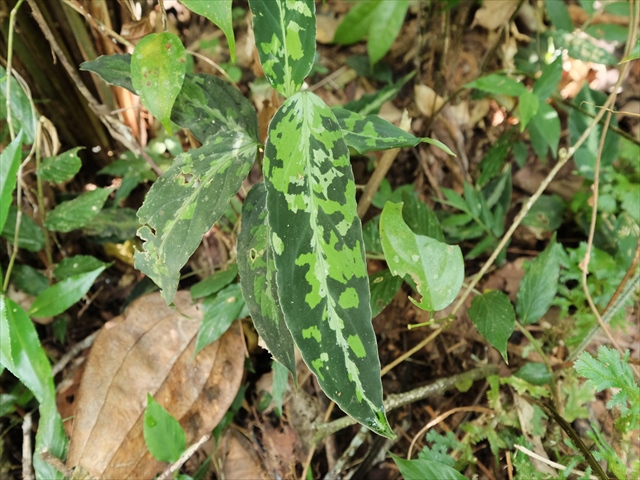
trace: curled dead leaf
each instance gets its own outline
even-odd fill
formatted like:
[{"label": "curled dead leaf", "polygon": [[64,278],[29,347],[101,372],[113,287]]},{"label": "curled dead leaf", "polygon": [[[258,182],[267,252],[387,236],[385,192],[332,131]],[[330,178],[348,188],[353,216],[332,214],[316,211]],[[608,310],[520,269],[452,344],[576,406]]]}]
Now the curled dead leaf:
[{"label": "curled dead leaf", "polygon": [[89,356],[78,396],[78,402],[67,465],[71,467],[81,467],[96,478],[151,478],[166,466],[151,456],[146,447],[143,435],[143,418],[148,392],[184,427],[188,444],[192,443],[217,425],[235,398],[243,376],[244,346],[239,324],[235,323],[219,340],[206,347],[194,358],[195,341],[203,314],[198,305],[192,305],[189,292],[178,292],[174,301],[177,311],[167,306],[159,293],[144,296],[133,302],[125,314],[106,324],[98,336]]}]

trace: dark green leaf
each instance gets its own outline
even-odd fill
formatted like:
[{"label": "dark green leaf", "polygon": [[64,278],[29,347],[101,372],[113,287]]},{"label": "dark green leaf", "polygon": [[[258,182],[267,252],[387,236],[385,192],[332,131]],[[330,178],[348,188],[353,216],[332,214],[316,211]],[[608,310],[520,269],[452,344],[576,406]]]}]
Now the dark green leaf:
[{"label": "dark green leaf", "polygon": [[541,318],[547,311],[552,303],[557,291],[560,271],[559,257],[556,251],[558,247],[554,238],[547,248],[532,261],[521,282],[517,295],[516,310],[519,318],[524,325],[532,324]]},{"label": "dark green leaf", "polygon": [[390,454],[405,480],[466,480],[466,477],[461,474],[450,466],[432,461],[420,459],[406,460],[392,454]]},{"label": "dark green leaf", "polygon": [[182,87],[186,71],[186,56],[185,49],[180,40],[175,34],[165,32],[148,34],[137,43],[131,59],[131,78],[133,86],[143,105],[155,116],[160,120],[171,135],[171,125],[170,118],[173,105]]},{"label": "dark green leaf", "polygon": [[[35,138],[37,122],[37,116],[29,99],[16,79],[12,75],[10,94],[11,95],[10,104],[11,113],[14,132],[23,131],[24,135],[23,141],[28,144],[32,144]],[[7,82],[6,75],[6,70],[0,65],[0,114],[0,118],[6,117]]]},{"label": "dark green leaf", "polygon": [[381,216],[377,215],[366,223],[363,227],[363,238],[365,247],[365,251],[369,254],[380,255],[383,253],[379,232],[379,220]]},{"label": "dark green leaf", "polygon": [[403,281],[401,277],[395,276],[387,269],[385,269],[370,276],[369,280],[371,296],[371,302],[372,316],[375,317],[382,312],[387,305],[392,301],[396,293],[399,291]]},{"label": "dark green leaf", "polygon": [[429,311],[440,310],[449,305],[457,296],[464,278],[464,264],[461,251],[458,246],[452,246],[422,235],[416,235],[405,223],[402,216],[402,204],[388,202],[381,215],[380,228],[382,244],[387,262],[394,275],[403,277],[408,274],[415,281],[418,293],[423,296],[420,303],[410,297],[411,301],[418,307]]},{"label": "dark green leaf", "polygon": [[42,318],[51,317],[62,313],[82,298],[89,290],[98,276],[107,268],[103,266],[95,270],[70,277],[50,287],[42,292],[33,303],[28,313],[35,318]]},{"label": "dark green leaf", "polygon": [[222,131],[210,137],[203,146],[178,156],[170,169],[155,182],[138,212],[138,217],[144,226],[137,233],[145,242],[143,250],[135,253],[135,266],[154,280],[162,289],[165,300],[170,304],[177,289],[180,270],[201,242],[202,237],[224,213],[230,197],[236,193],[254,162],[257,146],[256,142],[245,134],[237,131]]},{"label": "dark green leaf", "polygon": [[238,283],[233,283],[222,290],[214,296],[206,298],[202,303],[203,315],[203,319],[197,336],[195,352],[196,354],[204,348],[215,341],[223,335],[234,321],[238,319],[245,303]]},{"label": "dark green leaf", "polygon": [[520,131],[523,132],[529,123],[531,119],[535,116],[539,109],[540,105],[540,101],[536,95],[527,90],[519,96],[518,108],[520,119]]},{"label": "dark green leaf", "polygon": [[[374,114],[378,113],[382,105],[382,104],[395,98],[404,85],[415,76],[415,72],[410,72],[399,80],[394,84],[388,85],[373,94],[365,94],[357,100],[351,101],[344,105],[345,109],[364,115]],[[363,2],[367,4],[371,2]]]},{"label": "dark green leaf", "polygon": [[541,386],[548,384],[552,380],[553,376],[551,372],[550,373],[545,364],[541,363],[530,362],[526,364],[513,375],[534,385]]},{"label": "dark green leaf", "polygon": [[75,176],[81,168],[82,164],[77,152],[85,148],[83,147],[76,147],[54,157],[50,157],[44,160],[37,171],[37,175],[44,181],[59,183],[69,180]]},{"label": "dark green leaf", "polygon": [[547,152],[550,148],[553,157],[556,158],[561,130],[560,121],[556,110],[546,103],[541,102],[537,113],[531,120],[528,126],[528,130],[531,138],[531,142],[534,149],[539,158],[546,161]]},{"label": "dark green leaf", "polygon": [[16,188],[17,178],[17,174],[20,164],[23,132],[21,130],[15,138],[0,154],[0,232],[4,229],[10,207],[12,203],[14,189]]},{"label": "dark green leaf", "polygon": [[362,1],[353,6],[343,18],[336,30],[334,36],[334,41],[342,45],[349,45],[365,39],[369,34],[370,28],[374,21],[379,2],[375,1]]},{"label": "dark green leaf", "polygon": [[502,74],[490,74],[464,85],[465,88],[475,88],[494,95],[507,95],[517,97],[527,91],[524,85],[513,79]]},{"label": "dark green leaf", "polygon": [[83,232],[88,235],[93,237],[92,240],[102,243],[110,242],[115,243],[122,243],[135,237],[137,229],[141,226],[136,214],[135,210],[129,208],[113,207],[103,209],[90,223],[83,228]]},{"label": "dark green leaf", "polygon": [[92,256],[86,255],[76,255],[78,256],[68,257],[62,260],[55,268],[53,274],[56,279],[60,281],[72,277],[94,271],[102,267],[106,268],[110,265]]},{"label": "dark green leaf", "polygon": [[231,283],[238,276],[238,264],[234,263],[229,265],[227,269],[218,271],[191,287],[190,291],[192,299],[202,298],[216,293]]},{"label": "dark green leaf", "polygon": [[207,18],[222,30],[226,37],[232,62],[235,62],[235,40],[232,21],[232,0],[203,1],[201,0],[180,0],[187,8],[194,12]]},{"label": "dark green leaf", "polygon": [[114,200],[115,204],[118,204],[127,197],[136,186],[148,180],[156,180],[156,175],[151,169],[150,165],[144,159],[135,157],[131,152],[125,152],[120,158],[109,165],[101,169],[97,174],[105,174],[123,178],[121,184],[116,193]]},{"label": "dark green leaf", "polygon": [[51,231],[66,232],[81,228],[88,224],[100,211],[112,189],[99,188],[82,194],[72,200],[61,203],[54,210],[49,213],[45,222],[45,227]]},{"label": "dark green leaf", "polygon": [[493,346],[499,351],[506,363],[508,363],[507,350],[507,343],[509,338],[513,332],[515,325],[515,313],[512,305],[507,295],[500,291],[491,291],[482,295],[474,297],[468,312],[470,318],[478,330],[487,340]]},{"label": "dark green leaf", "polygon": [[522,222],[523,225],[547,231],[556,231],[562,225],[565,209],[565,202],[557,195],[541,195],[539,198],[527,213]]},{"label": "dark green leaf", "polygon": [[561,1],[550,0],[546,0],[544,4],[548,17],[554,27],[558,30],[573,31],[574,27],[567,7],[565,3]]},{"label": "dark green leaf", "polygon": [[144,427],[143,429],[145,442],[152,456],[157,460],[163,462],[174,462],[178,460],[186,448],[186,438],[185,433],[178,421],[148,394],[147,399],[147,405],[144,415]]},{"label": "dark green leaf", "polygon": [[[562,77],[563,69],[563,59],[561,54],[554,61],[544,67],[542,74],[536,81],[532,90],[534,94],[538,96],[539,100],[542,102],[551,96],[555,91]],[[562,2],[554,2],[558,4]]]},{"label": "dark green leaf", "polygon": [[[272,387],[272,401],[275,406],[278,416],[282,416],[282,410],[284,395],[286,394],[288,382],[288,378],[290,370],[274,359],[272,363],[273,380]],[[293,348],[293,341],[292,346]]]},{"label": "dark green leaf", "polygon": [[291,372],[295,381],[296,377],[294,343],[285,321],[280,305],[276,282],[276,271],[273,253],[269,244],[270,230],[267,219],[266,201],[266,188],[263,182],[253,186],[246,198],[243,208],[241,231],[238,236],[238,267],[240,271],[242,291],[256,329],[274,358]]},{"label": "dark green leaf", "polygon": [[253,25],[256,46],[265,75],[273,87],[285,97],[289,97],[300,89],[313,64],[315,53],[315,36],[316,32],[315,3],[311,0],[298,0],[294,2],[289,0],[250,0],[249,4],[253,14]]},{"label": "dark green leaf", "polygon": [[85,62],[80,65],[80,70],[93,72],[101,77],[105,81],[110,84],[122,87],[134,93],[136,93],[131,80],[131,54],[114,54],[112,55],[104,55],[99,57],[94,60]]},{"label": "dark green leaf", "polygon": [[356,193],[347,147],[336,119],[329,107],[317,96],[308,91],[291,96],[280,108],[270,123],[264,163],[268,217],[277,275],[278,292],[286,323],[307,365],[315,373],[324,392],[348,414],[375,432],[385,436],[394,436],[384,414],[379,360],[375,336],[371,323],[368,279],[365,261],[361,225],[357,216]]},{"label": "dark green leaf", "polygon": [[32,322],[20,306],[0,293],[0,363],[21,381],[34,395],[40,404],[40,417],[36,438],[36,445],[34,457],[34,465],[38,478],[47,479],[61,479],[62,475],[40,458],[40,453],[45,449],[58,458],[65,458],[66,454],[67,441],[61,419],[56,407],[56,396],[50,364]]},{"label": "dark green leaf", "polygon": [[403,204],[402,214],[404,220],[414,233],[433,238],[441,242],[445,241],[441,225],[436,215],[425,203],[420,200],[415,192],[404,191],[401,198]]},{"label": "dark green leaf", "polygon": [[[27,215],[24,212],[21,217],[20,229],[18,239],[18,247],[33,252],[37,252],[43,249],[45,244],[44,236],[39,226]],[[15,236],[15,229],[17,222],[17,207],[11,204],[6,221],[1,236],[13,244]]]},{"label": "dark green leaf", "polygon": [[502,135],[497,141],[493,143],[480,162],[479,167],[481,174],[476,183],[480,186],[485,185],[489,180],[499,174],[503,167],[508,154],[512,146],[513,138],[513,130],[509,130]]},{"label": "dark green leaf", "polygon": [[30,266],[22,264],[16,264],[12,272],[11,281],[17,289],[21,290],[34,297],[38,295],[49,287],[49,282],[48,278],[36,269]]}]

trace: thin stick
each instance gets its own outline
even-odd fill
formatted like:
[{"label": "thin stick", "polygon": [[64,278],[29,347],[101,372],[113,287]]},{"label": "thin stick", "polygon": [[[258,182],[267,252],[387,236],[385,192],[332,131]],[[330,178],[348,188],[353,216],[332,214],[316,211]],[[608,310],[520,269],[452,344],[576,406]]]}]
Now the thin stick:
[{"label": "thin stick", "polygon": [[434,339],[438,336],[448,327],[448,322],[437,329],[424,339],[418,344],[409,350],[405,352],[399,357],[394,360],[390,363],[385,366],[381,371],[381,376],[383,376],[398,365],[419,351],[423,348]]},{"label": "thin stick", "polygon": [[195,453],[200,447],[210,439],[212,435],[209,433],[201,437],[196,443],[192,445],[187,449],[185,451],[176,462],[171,465],[164,471],[158,476],[156,480],[167,480],[172,477],[173,473],[179,470]]},{"label": "thin stick", "polygon": [[[396,148],[385,151],[382,155],[378,164],[366,185],[357,207],[358,217],[362,219],[366,213],[372,201],[375,194],[378,190],[382,181],[388,172],[401,149]],[[409,117],[405,109],[399,127],[404,131],[408,132],[411,126]]]},{"label": "thin stick", "polygon": [[414,446],[418,439],[423,436],[425,432],[455,413],[462,412],[475,412],[487,414],[491,414],[495,412],[489,408],[478,406],[467,406],[461,407],[454,408],[438,416],[426,424],[413,438],[410,444],[407,455],[407,459],[410,460]]},{"label": "thin stick", "polygon": [[[539,455],[523,446],[516,444],[515,443],[513,447],[527,455],[540,461],[558,470],[567,470],[567,467],[558,463],[552,461],[546,458]],[[584,477],[587,473],[573,468],[572,472],[573,474]],[[598,477],[591,475],[587,478],[594,480],[598,480]]]},{"label": "thin stick", "polygon": [[101,330],[97,330],[97,331],[86,337],[82,340],[71,347],[65,355],[63,355],[57,363],[53,365],[52,370],[52,376],[54,377],[64,369],[68,363],[72,361],[80,352],[91,346],[94,342],[100,331]]},{"label": "thin stick", "polygon": [[[62,0],[65,4],[83,16],[92,28],[98,31],[103,36],[109,40],[114,39],[127,47],[133,48],[135,46],[131,42],[95,18],[85,10],[83,6],[78,3],[77,0]],[[114,44],[114,47],[118,53],[123,53],[120,47]]]},{"label": "thin stick", "polygon": [[22,474],[23,480],[33,480],[35,478],[32,466],[32,449],[31,440],[32,418],[32,413],[30,412],[25,415],[22,426],[23,439],[22,454]]}]

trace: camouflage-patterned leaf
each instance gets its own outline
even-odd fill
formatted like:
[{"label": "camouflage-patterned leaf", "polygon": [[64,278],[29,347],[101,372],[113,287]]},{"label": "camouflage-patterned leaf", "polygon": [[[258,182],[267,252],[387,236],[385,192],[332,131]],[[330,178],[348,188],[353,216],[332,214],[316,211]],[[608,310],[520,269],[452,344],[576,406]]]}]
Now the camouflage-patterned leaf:
[{"label": "camouflage-patterned leaf", "polygon": [[296,375],[293,340],[285,322],[278,296],[276,281],[276,269],[271,248],[268,242],[270,230],[267,220],[266,199],[266,188],[263,182],[253,186],[246,198],[243,206],[241,231],[238,236],[238,267],[241,277],[242,292],[256,329],[265,342],[273,357],[290,371],[295,379]]},{"label": "camouflage-patterned leaf", "polygon": [[232,0],[203,1],[201,0],[180,0],[189,10],[205,17],[219,27],[225,35],[228,43],[231,60],[235,63],[235,40],[232,21]]},{"label": "camouflage-patterned leaf", "polygon": [[404,221],[402,214],[402,203],[396,203],[388,202],[383,209],[380,222],[380,232],[384,254],[390,269],[394,275],[403,276],[409,274],[416,284],[418,291],[422,296],[420,303],[410,297],[411,301],[418,307],[429,311],[440,310],[448,306],[456,297],[462,285],[464,277],[464,263],[460,247],[448,245],[426,236],[415,234]]},{"label": "camouflage-patterned leaf", "polygon": [[73,178],[83,165],[77,153],[80,150],[84,149],[84,147],[76,147],[54,157],[45,158],[37,172],[37,174],[42,180],[56,183],[60,183]]},{"label": "camouflage-patterned leaf", "polygon": [[134,88],[144,106],[161,121],[171,135],[171,129],[170,119],[172,107],[182,87],[186,71],[185,49],[180,40],[175,34],[165,32],[145,36],[136,46],[131,61],[131,79]]},{"label": "camouflage-patterned leaf", "polygon": [[260,59],[265,75],[273,87],[285,97],[289,97],[299,90],[311,69],[314,60],[315,52],[316,21],[315,16],[315,5],[313,0],[251,0],[249,4],[254,16],[253,23],[256,44]]},{"label": "camouflage-patterned leaf", "polygon": [[169,304],[172,300],[177,288],[180,270],[200,243],[203,236],[224,213],[230,197],[236,193],[253,164],[258,144],[245,134],[237,131],[222,131],[210,137],[203,146],[178,156],[171,168],[154,183],[138,213],[138,217],[144,226],[137,233],[145,242],[143,250],[135,253],[135,266],[154,280],[163,289],[162,295]]},{"label": "camouflage-patterned leaf", "polygon": [[270,241],[277,270],[277,282],[280,301],[287,325],[307,365],[315,373],[324,392],[347,413],[372,430],[384,436],[394,437],[384,413],[378,353],[371,318],[370,298],[361,225],[356,213],[355,188],[347,147],[336,119],[327,105],[314,94],[304,91],[287,99],[270,122],[264,162],[268,217],[271,233]]},{"label": "camouflage-patterned leaf", "polygon": [[[175,100],[171,114],[171,120],[181,127],[189,129],[200,142],[204,143],[209,136],[225,129],[242,130],[248,133],[253,139],[258,139],[258,128],[256,112],[250,102],[243,96],[239,90],[218,77],[204,74],[186,74],[181,92]],[[119,55],[101,56],[95,60],[81,64],[81,69],[93,72],[101,76],[106,82],[123,87],[136,94],[130,79],[131,55]]]},{"label": "camouflage-patterned leaf", "polygon": [[252,138],[256,140],[259,138],[257,116],[254,108],[248,99],[236,88],[217,77],[211,75],[200,74],[196,75],[187,75],[183,87],[174,104],[171,118],[177,125],[190,130],[197,139],[204,143],[209,136],[223,130],[240,130],[245,132]]}]

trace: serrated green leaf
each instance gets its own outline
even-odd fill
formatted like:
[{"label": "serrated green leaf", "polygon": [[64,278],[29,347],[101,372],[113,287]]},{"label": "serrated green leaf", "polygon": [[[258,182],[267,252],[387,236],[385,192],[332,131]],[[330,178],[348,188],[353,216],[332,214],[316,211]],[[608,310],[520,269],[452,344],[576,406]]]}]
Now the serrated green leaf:
[{"label": "serrated green leaf", "polygon": [[544,363],[529,362],[519,369],[514,375],[515,376],[524,380],[534,385],[540,386],[548,384],[552,380],[553,376]]},{"label": "serrated green leaf", "polygon": [[266,188],[263,182],[253,186],[246,198],[243,206],[241,230],[238,236],[238,266],[242,291],[256,329],[274,358],[291,372],[295,382],[296,376],[294,343],[286,324],[279,300],[276,282],[276,270],[273,253],[269,244],[269,240],[271,231],[267,220],[266,199]]},{"label": "serrated green leaf", "polygon": [[201,350],[221,337],[228,329],[233,322],[238,318],[245,304],[239,283],[233,283],[220,291],[215,295],[207,298],[202,302],[203,318],[196,340],[195,354],[199,353]]},{"label": "serrated green leaf", "polygon": [[257,143],[243,132],[235,131],[222,131],[210,137],[203,146],[178,156],[170,169],[155,182],[138,212],[138,217],[143,226],[137,233],[145,242],[142,250],[135,253],[135,266],[155,281],[162,289],[165,300],[170,304],[177,289],[180,270],[200,243],[203,236],[224,213],[230,197],[237,192],[254,162],[257,147]]},{"label": "serrated green leaf", "polygon": [[253,139],[258,141],[259,137],[256,111],[249,100],[236,88],[219,78],[211,75],[200,74],[196,75],[187,75],[183,87],[174,104],[171,118],[173,122],[182,127],[189,129],[200,142],[204,143],[208,137],[223,130],[239,130],[244,132]]},{"label": "serrated green leaf", "polygon": [[190,291],[192,299],[202,298],[216,293],[231,283],[238,275],[238,263],[234,263],[229,265],[227,269],[218,271],[191,287]]},{"label": "serrated green leaf", "polygon": [[38,479],[63,479],[62,475],[40,458],[40,453],[45,449],[58,458],[66,458],[67,441],[62,422],[56,406],[56,396],[50,364],[41,344],[33,324],[22,308],[3,294],[0,294],[0,363],[15,375],[34,395],[40,404],[39,410],[40,414],[36,436],[36,447],[33,461]]},{"label": "serrated green leaf", "polygon": [[108,242],[117,243],[122,243],[135,237],[136,232],[141,225],[136,215],[136,211],[130,208],[114,207],[102,209],[92,220],[89,224],[83,227],[83,232],[88,235],[93,237],[92,240],[99,243],[104,243]]},{"label": "serrated green leaf", "polygon": [[92,271],[69,277],[43,291],[34,301],[28,315],[38,318],[42,318],[51,317],[62,313],[78,301],[89,291],[95,280],[105,269],[106,265]]},{"label": "serrated green leaf", "polygon": [[348,146],[353,148],[360,154],[368,152],[396,148],[412,147],[424,140],[422,138],[416,137],[383,119],[377,115],[372,114],[365,116],[352,111],[337,107],[332,109],[342,130],[344,139]]},{"label": "serrated green leaf", "polygon": [[17,174],[20,164],[23,133],[21,130],[11,143],[0,153],[0,231],[2,231],[7,220],[9,209],[12,203],[13,195],[17,182]]},{"label": "serrated green leaf", "polygon": [[55,268],[53,274],[56,279],[60,281],[71,277],[94,271],[102,267],[106,268],[110,265],[92,256],[88,255],[77,255],[72,257],[68,257],[62,260]]},{"label": "serrated green leaf", "polygon": [[525,326],[536,322],[546,313],[551,305],[556,294],[559,280],[560,269],[559,258],[556,252],[557,245],[554,238],[547,248],[532,261],[521,282],[517,295],[516,310],[519,318]]},{"label": "serrated green leaf", "polygon": [[88,224],[100,211],[112,189],[99,188],[84,193],[72,200],[60,203],[55,209],[48,213],[47,218],[44,224],[47,229],[51,231],[66,232],[81,228]]},{"label": "serrated green leaf", "polygon": [[182,87],[186,71],[186,56],[185,49],[180,40],[175,34],[165,32],[156,34],[150,34],[141,39],[135,47],[131,60],[131,78],[132,84],[142,103],[150,112],[160,120],[171,135],[171,125],[170,118],[173,105]]},{"label": "serrated green leaf", "polygon": [[253,14],[253,25],[256,46],[265,75],[272,86],[285,97],[289,97],[300,89],[313,64],[315,53],[315,39],[316,31],[315,4],[313,0],[250,0],[249,4]]},{"label": "serrated green leaf", "polygon": [[153,457],[157,460],[163,462],[175,462],[180,458],[186,447],[186,436],[184,431],[179,422],[157,402],[148,393],[147,398],[147,406],[145,410],[144,417],[143,432],[146,445]]},{"label": "serrated green leaf", "polygon": [[392,454],[390,454],[397,466],[401,474],[405,480],[466,480],[466,477],[461,474],[456,470],[445,464],[421,459],[407,460]]},{"label": "serrated green leaf", "polygon": [[403,281],[401,277],[394,276],[387,268],[370,276],[369,279],[371,298],[371,302],[372,316],[375,317],[392,301],[395,295],[399,290]]},{"label": "serrated green leaf", "polygon": [[88,71],[97,74],[106,82],[126,89],[133,93],[136,93],[131,80],[131,54],[114,54],[112,55],[103,55],[91,61],[83,62],[79,68],[82,71]]},{"label": "serrated green leaf", "polygon": [[508,297],[502,291],[492,291],[481,295],[474,297],[468,312],[470,318],[480,333],[484,336],[487,341],[499,351],[506,363],[508,363],[507,350],[507,343],[509,338],[513,332],[515,325],[515,313],[512,305]]},{"label": "serrated green leaf", "polygon": [[86,147],[76,147],[54,157],[46,158],[42,163],[37,171],[37,175],[44,181],[59,183],[69,180],[75,176],[83,165],[77,153]]},{"label": "serrated green leaf", "polygon": [[[37,252],[43,249],[45,245],[44,236],[40,227],[27,215],[23,213],[21,218],[20,229],[18,237],[18,248],[22,248],[32,252]],[[13,244],[15,236],[15,230],[17,222],[17,215],[18,211],[16,206],[11,204],[1,236]]]},{"label": "serrated green leaf", "polygon": [[456,297],[461,287],[464,276],[464,263],[460,247],[445,244],[429,237],[415,234],[405,222],[402,216],[402,203],[394,203],[388,202],[383,209],[380,222],[380,232],[384,254],[390,269],[394,275],[403,277],[408,274],[415,281],[418,293],[422,295],[420,303],[410,297],[411,301],[418,307],[428,311],[441,310],[450,304]]},{"label": "serrated green leaf", "polygon": [[187,8],[197,14],[205,17],[219,27],[226,36],[230,54],[231,61],[235,63],[235,40],[232,21],[232,0],[203,1],[201,0],[180,0]]},{"label": "serrated green leaf", "polygon": [[270,123],[264,163],[268,217],[277,275],[278,292],[286,323],[305,361],[318,380],[324,392],[348,414],[375,432],[384,436],[394,436],[384,414],[379,360],[374,332],[372,328],[366,265],[364,255],[361,225],[356,213],[355,188],[348,152],[335,116],[319,97],[308,91],[291,96],[280,108]]}]

